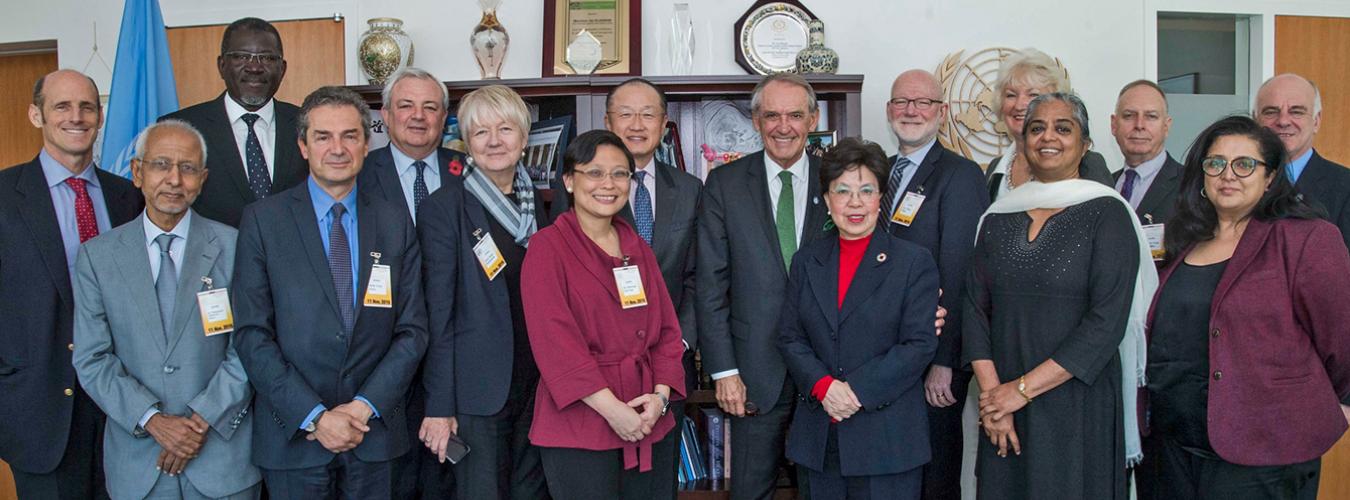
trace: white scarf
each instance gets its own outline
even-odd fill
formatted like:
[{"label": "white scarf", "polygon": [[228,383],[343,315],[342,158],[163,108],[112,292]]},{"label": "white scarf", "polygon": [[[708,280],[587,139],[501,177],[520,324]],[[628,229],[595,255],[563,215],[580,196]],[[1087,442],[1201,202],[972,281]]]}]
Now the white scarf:
[{"label": "white scarf", "polygon": [[1036,209],[1053,209],[1064,208],[1099,198],[1111,198],[1122,204],[1131,215],[1129,219],[1136,235],[1139,249],[1139,263],[1125,335],[1119,347],[1121,359],[1126,451],[1127,466],[1135,466],[1143,457],[1137,418],[1137,388],[1146,386],[1145,376],[1147,349],[1144,332],[1149,305],[1158,285],[1158,277],[1143,230],[1130,204],[1115,191],[1099,183],[1086,180],[1074,179],[1048,183],[1031,181],[999,197],[981,218],[980,227],[990,213],[1016,213]]}]

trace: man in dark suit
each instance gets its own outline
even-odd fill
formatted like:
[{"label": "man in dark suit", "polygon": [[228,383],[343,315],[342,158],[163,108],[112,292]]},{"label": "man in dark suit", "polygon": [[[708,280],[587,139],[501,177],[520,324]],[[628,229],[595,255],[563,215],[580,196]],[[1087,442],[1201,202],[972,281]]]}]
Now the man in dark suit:
[{"label": "man in dark suit", "polygon": [[1270,78],[1259,89],[1253,111],[1254,118],[1264,126],[1279,135],[1289,153],[1290,162],[1286,167],[1286,172],[1307,200],[1325,209],[1330,222],[1338,226],[1350,247],[1350,170],[1319,155],[1313,148],[1314,139],[1319,127],[1322,108],[1320,92],[1313,82],[1297,74],[1287,73]]},{"label": "man in dark suit", "polygon": [[1142,225],[1165,224],[1175,212],[1175,204],[1183,169],[1164,149],[1172,120],[1169,115],[1165,92],[1153,82],[1146,80],[1137,80],[1126,85],[1119,94],[1115,112],[1111,118],[1111,131],[1124,157],[1124,168],[1114,173],[1115,188],[1133,206]]},{"label": "man in dark suit", "polygon": [[73,364],[73,292],[70,278],[78,247],[82,242],[134,218],[143,209],[142,197],[129,181],[98,169],[93,163],[93,146],[103,116],[95,82],[79,72],[60,70],[44,76],[37,81],[28,115],[33,125],[42,130],[43,148],[35,160],[0,171],[0,282],[0,395],[0,457],[11,466],[20,499],[73,499],[106,498],[101,456],[104,415],[77,383]]},{"label": "man in dark suit", "polygon": [[256,391],[253,455],[273,499],[305,499],[313,497],[392,498],[392,460],[408,451],[410,434],[404,414],[408,387],[427,342],[425,307],[421,294],[421,260],[413,224],[404,210],[360,189],[357,177],[364,159],[369,132],[369,111],[359,95],[341,87],[323,87],[308,96],[298,117],[301,152],[311,165],[309,181],[244,209],[235,264],[234,291],[236,349]]},{"label": "man in dark suit", "polygon": [[224,33],[216,66],[227,90],[216,98],[161,117],[179,119],[191,124],[204,134],[208,147],[208,168],[212,172],[193,208],[200,215],[237,228],[244,206],[269,195],[279,193],[299,184],[308,172],[296,145],[296,106],[273,99],[287,69],[279,34],[271,24],[258,18],[244,18],[229,24]]},{"label": "man in dark suit", "polygon": [[733,499],[769,498],[773,493],[787,426],[796,400],[800,397],[787,377],[784,361],[776,348],[777,324],[787,280],[787,269],[798,247],[821,236],[828,219],[818,180],[819,159],[805,154],[806,134],[816,127],[819,115],[814,89],[801,77],[792,73],[766,76],[752,93],[752,120],[765,149],[709,172],[702,198],[697,232],[696,299],[699,340],[705,370],[715,382],[719,407],[734,416],[731,437]]},{"label": "man in dark suit", "polygon": [[[896,236],[926,248],[938,264],[942,295],[939,302],[942,307],[959,310],[967,264],[976,236],[976,227],[989,202],[982,172],[977,164],[946,149],[937,140],[938,130],[949,108],[942,100],[942,89],[937,79],[927,71],[915,69],[901,73],[892,86],[886,114],[899,143],[899,154],[892,158],[887,191],[881,202],[881,227]],[[963,444],[961,417],[972,373],[960,369],[961,314],[952,314],[938,342],[937,353],[926,373],[924,392],[928,406],[928,423],[931,437],[932,459],[924,468],[923,495],[925,499],[961,499],[960,479]]]}]

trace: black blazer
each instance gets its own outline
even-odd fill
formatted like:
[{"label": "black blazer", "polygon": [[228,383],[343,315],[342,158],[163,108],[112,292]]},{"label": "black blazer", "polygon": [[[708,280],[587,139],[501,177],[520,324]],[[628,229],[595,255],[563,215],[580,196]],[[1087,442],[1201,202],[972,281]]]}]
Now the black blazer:
[{"label": "black blazer", "polygon": [[923,378],[940,341],[933,335],[932,316],[938,301],[938,268],[923,248],[876,230],[845,296],[842,308],[838,307],[839,244],[835,234],[812,242],[796,254],[782,310],[777,342],[800,396],[787,437],[786,456],[814,470],[823,470],[830,417],[810,392],[815,383],[827,375],[849,383],[862,405],[862,410],[837,425],[841,472],[846,475],[875,475],[900,473],[930,461],[930,447]]},{"label": "black blazer", "polygon": [[[698,178],[673,166],[659,162],[655,162],[657,188],[655,193],[656,209],[652,240],[652,247],[660,266],[662,275],[678,316],[683,339],[690,350],[697,349],[698,334],[694,308],[695,262],[698,199],[703,185]],[[555,218],[570,209],[570,202],[564,190],[556,190],[550,214]],[[636,228],[631,206],[625,205],[619,215]]]},{"label": "black blazer", "polygon": [[[1107,166],[1104,158],[1101,154],[1094,151],[1087,151],[1080,161],[1079,168],[1080,179],[1096,181],[1114,189],[1111,171]],[[1004,182],[1004,174],[995,174],[992,166],[998,163],[1003,157],[999,156],[992,159],[989,163],[991,167],[985,173],[989,198],[991,202],[997,199],[999,183]]]},{"label": "black blazer", "polygon": [[[415,217],[403,194],[401,183],[390,148],[395,147],[391,144],[384,147],[372,150],[367,154],[362,169],[358,175],[360,184],[372,195],[380,196],[386,201],[403,208],[410,218]],[[438,166],[442,187],[452,181],[459,182],[459,177],[466,161],[463,153],[443,148],[438,148]],[[458,164],[457,169],[452,169],[451,163]]]},{"label": "black blazer", "polygon": [[[32,474],[44,474],[55,470],[62,457],[70,430],[74,399],[62,392],[76,387],[76,376],[72,365],[73,317],[73,297],[69,268],[50,192],[40,161],[36,160],[0,171],[0,395],[0,457],[15,469]],[[113,228],[133,220],[144,208],[140,192],[126,179],[100,170],[96,171],[111,224]]]},{"label": "black blazer", "polygon": [[371,252],[381,252],[380,263],[390,266],[393,308],[357,307],[354,330],[349,336],[343,330],[335,292],[307,183],[245,207],[240,229],[232,291],[235,319],[235,348],[256,391],[252,457],[256,465],[270,469],[310,468],[330,462],[335,456],[316,441],[305,440],[300,424],[317,403],[332,409],[361,395],[369,400],[382,417],[371,419],[363,442],[352,451],[363,461],[376,462],[393,459],[408,451],[410,433],[404,413],[409,383],[427,345],[426,314],[422,294],[420,251],[413,225],[403,210],[357,188],[359,275],[353,289],[358,301],[364,294],[373,262]]},{"label": "black blazer", "polygon": [[[980,218],[990,203],[978,164],[944,148],[941,144],[934,144],[916,171],[905,191],[925,195],[925,200],[909,227],[889,221],[889,214],[879,222],[893,235],[927,249],[938,264],[942,294],[939,304],[951,311],[959,311],[968,260],[973,249]],[[933,363],[941,366],[953,368],[959,367],[961,341],[960,314],[949,314]],[[895,158],[891,157],[888,162],[894,165]]]},{"label": "black blazer", "polygon": [[1295,186],[1314,205],[1318,205],[1327,211],[1328,220],[1339,228],[1348,246],[1350,246],[1350,171],[1344,166],[1326,159],[1315,151]]},{"label": "black blazer", "polygon": [[[163,116],[159,120],[176,119],[190,123],[202,133],[207,143],[207,165],[211,172],[193,206],[197,214],[238,228],[243,207],[257,200],[249,187],[246,165],[240,155],[233,131],[225,110],[226,92],[216,98]],[[296,122],[299,107],[274,99],[276,128],[273,161],[273,178],[271,194],[277,194],[301,183],[308,176],[308,166],[298,150]]]},{"label": "black blazer", "polygon": [[[452,183],[446,183],[422,202],[417,228],[425,254],[423,260],[430,339],[423,367],[422,383],[426,393],[426,416],[449,417],[461,414],[489,416],[500,412],[509,395],[515,349],[509,291],[503,274],[489,282],[472,250],[479,238],[490,233],[489,214],[478,199],[466,190],[462,181],[457,179]],[[550,223],[541,201],[536,197],[536,218],[541,229]],[[506,266],[521,266],[524,262],[507,262]]]},{"label": "black blazer", "polygon": [[[711,374],[737,368],[747,388],[747,401],[755,403],[762,414],[770,411],[779,399],[787,369],[776,347],[776,325],[787,283],[787,268],[781,254],[767,184],[764,153],[760,151],[712,170],[708,175],[702,195],[698,223],[696,267],[696,308],[704,373]],[[809,155],[806,213],[800,236],[799,248],[825,235],[824,226],[829,218],[819,182],[820,159]]]},{"label": "black blazer", "polygon": [[[1170,154],[1166,154],[1165,162],[1149,187],[1135,212],[1141,224],[1165,224],[1176,213],[1176,199],[1178,195],[1183,171],[1183,165],[1173,159]],[[1114,186],[1124,172],[1124,168],[1112,174]]]}]

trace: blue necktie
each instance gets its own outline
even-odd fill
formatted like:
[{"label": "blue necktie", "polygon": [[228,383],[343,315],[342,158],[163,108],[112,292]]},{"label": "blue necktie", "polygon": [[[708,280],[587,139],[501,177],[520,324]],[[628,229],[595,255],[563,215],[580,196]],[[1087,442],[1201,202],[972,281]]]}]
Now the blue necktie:
[{"label": "blue necktie", "polygon": [[413,184],[413,200],[414,204],[413,209],[414,220],[416,219],[417,211],[421,203],[429,194],[428,188],[425,182],[424,173],[427,165],[423,160],[418,160],[413,163],[413,166],[416,170],[416,177]]},{"label": "blue necktie", "polygon": [[650,247],[652,243],[654,220],[650,193],[644,182],[647,172],[640,170],[636,170],[636,190],[633,209],[637,232]]},{"label": "blue necktie", "polygon": [[899,156],[893,166],[888,179],[887,188],[881,206],[883,221],[889,220],[904,177],[904,172],[912,163],[907,157]]},{"label": "blue necktie", "polygon": [[346,332],[351,332],[354,325],[354,314],[353,281],[351,255],[347,236],[342,225],[342,217],[346,210],[344,205],[340,203],[334,203],[330,211],[332,219],[330,230],[328,261],[334,284],[343,326]]},{"label": "blue necktie", "polygon": [[262,199],[270,193],[271,185],[271,180],[268,172],[267,165],[260,142],[254,128],[254,124],[261,117],[253,113],[246,113],[242,117],[248,127],[245,149],[246,163],[249,186],[256,199]]},{"label": "blue necktie", "polygon": [[1127,202],[1131,202],[1134,187],[1139,177],[1139,175],[1135,169],[1127,167],[1124,172],[1124,181],[1120,191],[1121,195]]},{"label": "blue necktie", "polygon": [[160,259],[159,272],[155,282],[155,287],[164,334],[167,340],[171,330],[177,284],[177,275],[170,251],[171,245],[175,235],[166,233],[158,236],[154,240],[160,249]]}]

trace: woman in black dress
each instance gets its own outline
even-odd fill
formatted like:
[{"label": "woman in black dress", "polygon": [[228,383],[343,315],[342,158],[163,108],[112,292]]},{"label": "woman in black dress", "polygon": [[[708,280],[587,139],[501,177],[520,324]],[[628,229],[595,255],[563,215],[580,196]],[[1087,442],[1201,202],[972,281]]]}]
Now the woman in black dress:
[{"label": "woman in black dress", "polygon": [[1133,413],[1133,399],[1122,396],[1127,386],[1133,393],[1141,363],[1143,311],[1157,281],[1153,266],[1140,266],[1148,251],[1130,207],[1114,191],[1098,183],[1079,179],[1078,165],[1090,142],[1085,106],[1072,94],[1055,93],[1038,96],[1029,107],[1022,138],[1034,179],[999,199],[984,218],[967,280],[963,344],[965,361],[971,364],[979,384],[981,425],[989,439],[980,441],[976,468],[979,499],[1125,499],[1127,454],[1137,458],[1138,438],[1128,454],[1124,414]]}]

